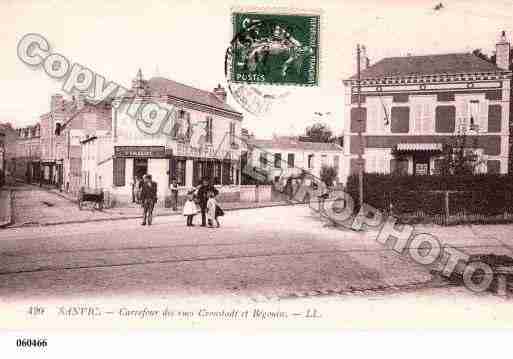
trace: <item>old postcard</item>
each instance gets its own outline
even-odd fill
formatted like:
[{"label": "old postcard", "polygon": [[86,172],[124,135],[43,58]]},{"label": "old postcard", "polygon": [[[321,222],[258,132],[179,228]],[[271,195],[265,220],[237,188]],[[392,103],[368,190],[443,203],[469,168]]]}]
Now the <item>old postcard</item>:
[{"label": "old postcard", "polygon": [[1,96],[0,121],[0,330],[29,330],[42,335],[18,335],[12,345],[20,350],[42,351],[52,345],[44,330],[149,329],[305,330],[336,329],[494,329],[513,328],[513,105],[512,78],[513,2],[404,0],[238,1],[63,1],[0,1]]}]

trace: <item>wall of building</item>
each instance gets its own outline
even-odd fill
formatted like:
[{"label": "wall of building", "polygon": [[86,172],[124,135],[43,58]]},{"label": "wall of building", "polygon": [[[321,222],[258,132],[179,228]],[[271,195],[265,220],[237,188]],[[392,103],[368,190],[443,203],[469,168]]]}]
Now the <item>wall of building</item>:
[{"label": "wall of building", "polygon": [[[452,140],[458,132],[467,134],[469,147],[473,147],[475,142],[481,150],[481,160],[491,165],[498,164],[500,173],[507,173],[509,150],[510,76],[499,76],[487,81],[470,80],[459,83],[439,83],[419,85],[391,85],[383,86],[380,92],[376,92],[377,86],[362,86],[362,107],[365,117],[363,130],[365,170],[371,172],[390,172],[390,160],[394,157],[390,151],[398,143],[446,143]],[[359,143],[357,133],[357,117],[355,95],[356,87],[346,83],[345,96],[345,117],[350,128],[344,139],[345,153],[350,155],[344,159],[350,162],[349,168],[353,171],[357,171],[356,159],[359,151]],[[454,113],[454,123],[450,125],[439,122],[437,127],[437,112],[442,107],[450,107]],[[397,108],[403,108],[409,111],[407,127],[397,125],[397,115]],[[471,114],[474,120],[475,130],[470,130],[470,120]],[[424,90],[417,90],[422,85]],[[479,169],[486,171],[486,166]],[[500,123],[496,120],[500,115]]]}]

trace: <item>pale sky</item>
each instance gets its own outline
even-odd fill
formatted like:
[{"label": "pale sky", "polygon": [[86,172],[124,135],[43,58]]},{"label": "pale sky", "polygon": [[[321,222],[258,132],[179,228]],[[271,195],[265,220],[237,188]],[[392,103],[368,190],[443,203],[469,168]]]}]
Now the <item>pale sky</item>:
[{"label": "pale sky", "polygon": [[355,71],[355,48],[357,43],[365,44],[372,64],[388,56],[416,55],[455,52],[469,52],[478,47],[491,55],[501,30],[507,30],[510,39],[513,27],[513,1],[500,0],[486,1],[442,0],[445,8],[440,11],[431,10],[440,0],[333,1],[327,0],[305,2],[299,1],[204,1],[150,0],[140,1],[118,0],[88,0],[19,1],[0,0],[0,122],[10,122],[17,127],[36,123],[40,115],[48,111],[51,93],[59,93],[62,83],[49,78],[41,68],[31,69],[16,57],[17,42],[27,33],[39,33],[49,40],[52,50],[66,56],[70,61],[80,63],[111,80],[128,87],[140,67],[146,79],[157,74],[199,88],[211,90],[219,83],[225,85],[224,72],[224,55],[231,36],[231,23],[230,10],[232,6],[265,6],[321,9],[321,61],[320,86],[308,88],[288,86],[283,89],[291,95],[266,118],[256,118],[247,113],[230,98],[228,102],[244,114],[243,126],[260,137],[268,137],[274,134],[298,134],[317,120],[313,112],[331,112],[331,116],[321,118],[338,134],[343,130],[344,91],[342,81]]}]

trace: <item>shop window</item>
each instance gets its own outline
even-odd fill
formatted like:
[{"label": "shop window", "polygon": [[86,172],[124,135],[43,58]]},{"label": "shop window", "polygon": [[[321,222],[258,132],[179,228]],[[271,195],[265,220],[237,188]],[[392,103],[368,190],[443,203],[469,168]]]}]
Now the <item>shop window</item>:
[{"label": "shop window", "polygon": [[287,159],[288,166],[289,168],[293,168],[294,166],[294,155],[293,153],[289,153]]},{"label": "shop window", "polygon": [[215,161],[213,164],[213,183],[217,185],[221,184],[222,179],[221,176],[221,162],[219,161]]},{"label": "shop window", "polygon": [[227,161],[224,161],[222,164],[222,184],[224,185],[228,185],[233,183],[232,180],[232,169],[231,162]]},{"label": "shop window", "polygon": [[437,106],[435,113],[435,131],[438,133],[453,133],[455,130],[455,106]]},{"label": "shop window", "polygon": [[274,156],[274,167],[277,168],[281,168],[281,153],[275,153]]},{"label": "shop window", "polygon": [[[125,186],[125,171],[126,163],[125,158],[114,158],[113,161],[113,172],[114,186],[116,186],[120,187]],[[89,174],[87,177],[87,183],[89,186]]]},{"label": "shop window", "polygon": [[185,186],[186,170],[186,161],[185,159],[181,159],[173,158],[174,159],[170,159],[170,167],[169,180],[169,184],[171,184],[173,179],[176,179],[178,185],[181,186]]},{"label": "shop window", "polygon": [[409,133],[409,119],[410,111],[409,107],[392,107],[391,112],[391,133]]}]

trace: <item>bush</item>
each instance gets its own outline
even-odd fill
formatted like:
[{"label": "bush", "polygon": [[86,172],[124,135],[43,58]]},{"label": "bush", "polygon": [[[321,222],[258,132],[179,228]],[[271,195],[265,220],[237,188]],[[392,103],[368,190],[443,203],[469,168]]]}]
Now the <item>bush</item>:
[{"label": "bush", "polygon": [[[445,193],[449,190],[449,215],[461,213],[470,214],[497,215],[513,209],[513,176],[488,174],[457,176],[452,175],[444,176],[439,175],[429,176],[395,175],[391,174],[364,174],[364,202],[386,212],[392,203],[394,214],[417,213],[423,213],[427,215],[445,214]],[[358,188],[358,175],[351,175],[348,179],[346,189],[357,205],[359,203]]]}]

